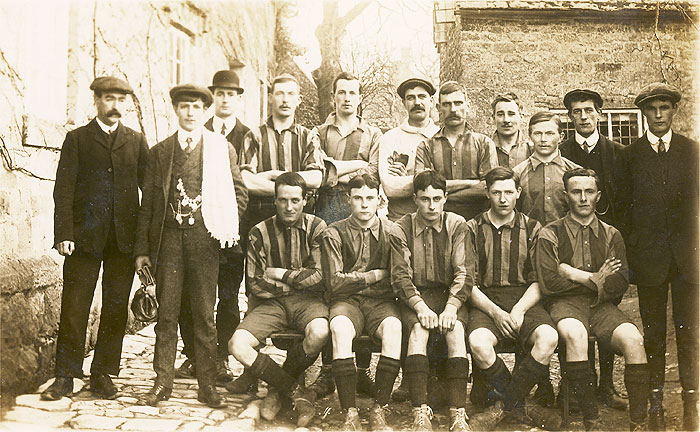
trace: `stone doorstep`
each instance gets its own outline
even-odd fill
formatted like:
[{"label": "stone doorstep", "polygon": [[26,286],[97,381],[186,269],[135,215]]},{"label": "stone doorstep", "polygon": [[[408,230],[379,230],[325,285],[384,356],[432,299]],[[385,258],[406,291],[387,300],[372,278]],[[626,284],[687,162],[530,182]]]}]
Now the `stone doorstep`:
[{"label": "stone doorstep", "polygon": [[61,411],[65,411],[69,409],[72,403],[71,399],[67,397],[64,397],[56,401],[45,401],[40,399],[40,394],[26,394],[15,397],[15,405],[22,407],[22,406],[36,409],[44,411],[56,412]]},{"label": "stone doorstep", "polygon": [[39,409],[22,406],[17,406],[5,414],[4,421],[0,425],[3,425],[7,422],[27,423],[39,425],[51,428],[63,426],[63,425],[76,415],[73,411],[50,412],[44,411]]}]

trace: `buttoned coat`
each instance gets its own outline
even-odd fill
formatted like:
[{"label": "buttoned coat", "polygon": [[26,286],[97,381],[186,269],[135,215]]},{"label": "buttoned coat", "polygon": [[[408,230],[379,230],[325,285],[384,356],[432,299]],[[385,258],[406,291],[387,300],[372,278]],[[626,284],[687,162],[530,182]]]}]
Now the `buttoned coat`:
[{"label": "buttoned coat", "polygon": [[617,172],[615,190],[615,200],[618,210],[616,219],[626,244],[628,260],[637,284],[648,286],[662,284],[668,276],[671,260],[675,260],[677,267],[686,282],[698,284],[698,206],[699,202],[698,181],[698,143],[674,132],[664,161],[652,148],[645,135],[620,151],[617,160]]},{"label": "buttoned coat", "polygon": [[[176,133],[153,147],[149,152],[144,184],[142,203],[139,212],[138,222],[134,252],[134,256],[149,256],[155,272],[157,264],[167,209],[170,190],[173,160],[175,148],[179,145]],[[238,158],[234,148],[229,142],[229,162],[236,196],[239,219],[239,223],[247,205],[248,199],[248,192],[240,174],[237,162]],[[204,133],[212,133],[208,131]]]},{"label": "buttoned coat", "polygon": [[88,124],[67,133],[60,156],[54,189],[55,212],[54,217],[54,245],[64,241],[74,241],[76,250],[93,254],[101,254],[106,244],[110,226],[113,220],[118,248],[123,253],[132,253],[139,206],[139,187],[142,187],[146,166],[148,146],[144,135],[119,123],[114,142],[110,147],[110,138],[93,118]]}]

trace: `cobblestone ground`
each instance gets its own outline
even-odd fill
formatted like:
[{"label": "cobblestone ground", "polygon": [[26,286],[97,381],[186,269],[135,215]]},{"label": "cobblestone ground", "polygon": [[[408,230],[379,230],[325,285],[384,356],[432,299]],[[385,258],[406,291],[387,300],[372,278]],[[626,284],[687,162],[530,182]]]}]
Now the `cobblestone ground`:
[{"label": "cobblestone ground", "polygon": [[[254,396],[230,395],[221,387],[229,406],[221,410],[210,409],[196,400],[197,385],[195,379],[176,379],[172,398],[156,407],[136,406],[136,396],[150,389],[153,383],[152,357],[155,337],[152,324],[136,334],[125,336],[121,374],[115,381],[120,390],[117,400],[96,400],[85,387],[82,380],[75,380],[75,393],[72,397],[53,402],[40,401],[39,394],[49,383],[44,384],[36,393],[19,396],[13,409],[7,412],[0,426],[0,431],[87,430],[158,431],[242,431],[251,430],[284,431],[296,430],[291,411],[282,411],[274,422],[259,420],[259,401],[266,393],[265,385],[261,383],[258,394]],[[682,412],[674,336],[671,330],[667,363],[666,409],[668,430],[680,429]],[[317,431],[338,430],[342,425],[343,417],[338,404],[336,393],[317,402],[317,416],[306,430]],[[412,421],[409,402],[393,403],[389,407],[388,422],[397,430],[410,429]],[[628,430],[627,413],[600,407],[604,430]],[[620,307],[639,323],[639,315],[634,291],[630,290]],[[435,430],[448,430],[449,419],[446,411],[436,411],[433,423]],[[624,393],[623,373],[624,363],[620,357],[616,357],[615,373],[616,387]],[[361,416],[366,421],[371,399],[358,396]],[[504,422],[499,425],[499,430],[536,430],[523,425]],[[283,362],[284,352],[270,346],[263,349],[278,362]],[[582,431],[583,426],[579,416],[574,415],[569,428]],[[318,373],[318,362],[307,371],[307,381],[311,381]],[[552,377],[558,386],[559,366],[556,360],[552,363]],[[239,375],[243,368],[231,358],[231,368]],[[506,361],[512,368],[513,356],[506,356]],[[92,358],[88,357],[85,363],[87,372]],[[469,405],[466,412],[473,414],[475,410]],[[177,366],[183,360],[178,357]]]}]

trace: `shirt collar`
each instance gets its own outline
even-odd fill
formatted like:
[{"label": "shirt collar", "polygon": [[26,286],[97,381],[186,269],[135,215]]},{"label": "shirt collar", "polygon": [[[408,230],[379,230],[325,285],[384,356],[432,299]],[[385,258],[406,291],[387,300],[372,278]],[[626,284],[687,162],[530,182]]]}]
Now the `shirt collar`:
[{"label": "shirt collar", "polygon": [[[584,226],[577,221],[573,219],[569,211],[564,218],[565,225],[571,234],[575,236]],[[593,234],[597,239],[599,232],[599,222],[598,217],[594,215],[592,222],[587,226],[590,227]]]},{"label": "shirt collar", "polygon": [[[658,144],[659,138],[655,135],[649,130],[647,130],[646,135],[647,139],[655,151],[658,151]],[[670,147],[670,143],[672,136],[672,131],[670,128],[669,131],[660,138],[664,143],[667,152]]]},{"label": "shirt collar", "polygon": [[[325,123],[328,125],[332,125],[338,129],[337,123],[337,116],[335,112],[331,112],[328,116]],[[364,119],[360,116],[356,115],[358,122],[356,129],[359,129],[364,132],[367,130],[367,126],[368,126]]]},{"label": "shirt collar", "polygon": [[225,119],[219,117],[215,115],[213,118],[212,124],[213,132],[220,133],[222,125],[226,124],[226,132],[227,136],[236,126],[237,119],[235,115],[230,116]]},{"label": "shirt collar", "polygon": [[293,227],[301,230],[306,231],[307,228],[306,223],[306,219],[303,213],[298,220],[294,222],[291,226],[285,225],[277,215],[274,216],[274,221],[276,226],[282,231],[288,228]]},{"label": "shirt collar", "polygon": [[[357,221],[351,215],[348,219],[348,226],[352,236],[355,240],[366,228],[361,227]],[[374,238],[377,240],[379,239],[379,235],[380,223],[379,217],[375,215],[372,223],[369,229]]]},{"label": "shirt collar", "polygon": [[514,228],[515,226],[519,226],[519,217],[517,209],[515,211],[513,219],[507,223],[504,224],[499,227],[496,227],[494,223],[490,219],[488,209],[482,213],[483,216],[479,224],[490,224],[495,228],[501,228],[506,227],[510,229]]},{"label": "shirt collar", "polygon": [[[538,165],[545,163],[538,158],[536,153],[533,153],[529,158],[529,160],[533,170],[537,169]],[[557,149],[557,153],[556,158],[552,159],[550,163],[556,164],[565,169],[565,166],[560,153],[559,149]]]},{"label": "shirt collar", "polygon": [[[501,145],[501,141],[500,136],[497,131],[494,131],[493,135],[492,136],[492,141],[496,144],[496,148],[499,150],[503,150]],[[518,136],[516,142],[512,148],[516,148],[523,144],[527,142],[524,138],[524,137],[520,130],[517,131]]]},{"label": "shirt collar", "polygon": [[432,227],[438,232],[442,231],[443,222],[445,218],[445,212],[443,211],[438,219],[429,225],[417,212],[412,215],[414,224],[414,236],[417,237],[421,234],[427,229]]},{"label": "shirt collar", "polygon": [[202,139],[202,133],[203,133],[201,128],[197,128],[190,132],[186,131],[182,128],[178,128],[177,135],[178,142],[182,149],[186,149],[188,145],[187,138],[191,138],[191,142],[195,145]]},{"label": "shirt collar", "polygon": [[115,122],[112,126],[109,126],[104,123],[97,117],[95,117],[95,119],[100,128],[107,134],[111,134],[113,132],[117,129],[119,125],[119,121]]},{"label": "shirt collar", "polygon": [[589,152],[594,148],[600,139],[600,136],[597,129],[587,138],[581,135],[575,130],[575,141],[584,151]]},{"label": "shirt collar", "polygon": [[270,129],[277,132],[281,132],[285,130],[287,130],[293,133],[296,125],[296,120],[293,121],[288,128],[284,129],[280,131],[277,131],[274,125],[273,119],[270,115],[267,119],[266,124]]},{"label": "shirt collar", "polygon": [[429,117],[427,125],[422,128],[415,127],[408,124],[408,120],[407,119],[399,126],[401,130],[407,133],[412,134],[419,134],[423,136],[428,139],[432,137],[440,129]]}]

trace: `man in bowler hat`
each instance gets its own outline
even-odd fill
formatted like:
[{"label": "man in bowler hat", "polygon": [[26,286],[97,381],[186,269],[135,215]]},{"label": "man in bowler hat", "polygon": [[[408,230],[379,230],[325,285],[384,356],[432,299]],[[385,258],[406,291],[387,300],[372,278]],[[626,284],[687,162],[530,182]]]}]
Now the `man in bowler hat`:
[{"label": "man in bowler hat", "polygon": [[55,212],[54,217],[54,246],[65,259],[63,269],[64,281],[56,355],[55,380],[41,395],[42,400],[57,400],[72,393],[74,377],[81,378],[83,374],[83,358],[89,313],[98,276],[102,266],[102,306],[95,352],[90,372],[90,388],[97,397],[111,399],[115,397],[118,390],[109,375],[118,375],[122,344],[127,318],[128,302],[134,276],[132,253],[139,205],[139,191],[145,170],[148,148],[145,137],[140,133],[125,126],[119,121],[124,111],[128,95],[134,93],[128,83],[116,77],[104,76],[95,79],[89,88],[93,90],[97,116],[87,124],[68,133],[63,144],[58,166],[54,191]]},{"label": "man in bowler hat", "polygon": [[[244,267],[244,255],[240,244],[234,247],[221,249],[218,282],[218,300],[216,318],[217,344],[217,383],[225,383],[232,380],[232,374],[229,368],[227,343],[241,320],[238,302],[238,291],[243,279]],[[231,144],[238,155],[240,155],[243,138],[250,129],[239,120],[236,115],[244,90],[240,85],[239,76],[232,70],[221,70],[214,74],[212,84],[209,88],[213,95],[214,115],[203,125],[206,129],[224,136]],[[178,369],[176,375],[180,377],[196,377],[196,362],[194,358],[194,338],[192,318],[189,306],[189,297],[184,296],[179,320],[180,330],[184,345],[181,353],[187,358]]]},{"label": "man in bowler hat", "polygon": [[154,358],[155,384],[149,392],[139,397],[138,404],[154,406],[171,395],[175,371],[174,365],[177,346],[177,329],[182,297],[188,295],[193,322],[194,342],[194,354],[197,364],[198,400],[212,408],[222,408],[227,406],[215,388],[216,368],[216,332],[214,320],[220,249],[239,244],[239,216],[245,209],[247,202],[247,191],[240,176],[235,150],[223,136],[203,128],[203,115],[212,102],[211,92],[206,88],[184,83],[171,89],[170,95],[179,124],[177,132],[150,149],[144,184],[144,192],[138,220],[136,243],[134,249],[137,269],[147,265],[154,267],[157,286],[156,294],[159,305]]},{"label": "man in bowler hat", "polygon": [[648,129],[641,137],[620,152],[617,165],[615,201],[619,208],[619,215],[616,219],[626,244],[631,274],[637,283],[639,306],[644,332],[644,342],[650,368],[652,393],[650,402],[649,430],[664,430],[663,389],[665,378],[665,367],[667,308],[669,286],[672,293],[672,309],[678,356],[678,363],[684,411],[683,430],[698,430],[698,338],[699,291],[698,268],[698,143],[672,130],[672,124],[681,96],[680,91],[669,84],[653,83],[643,89],[634,101],[646,118]]}]

